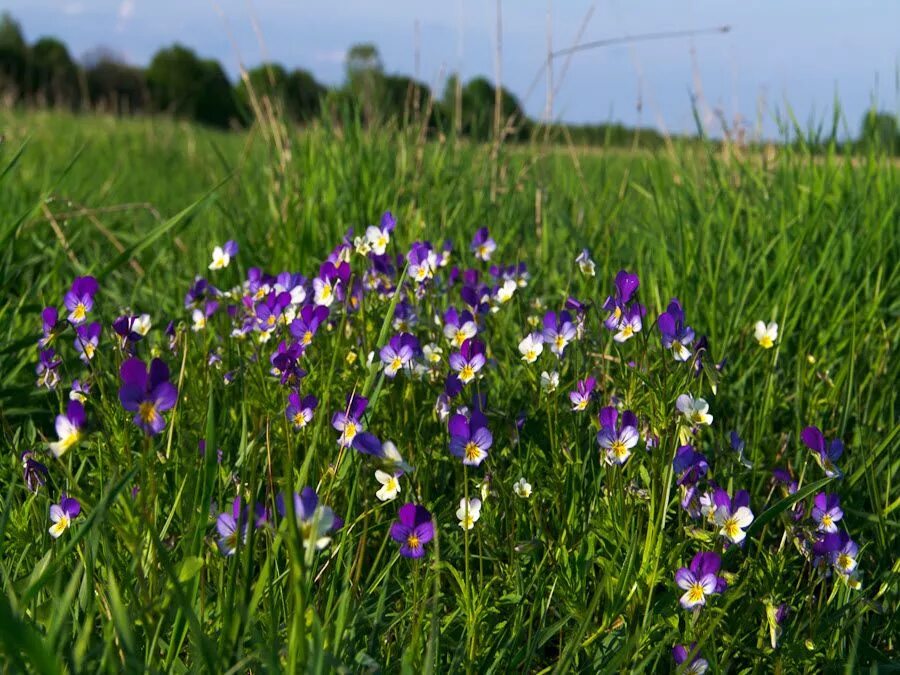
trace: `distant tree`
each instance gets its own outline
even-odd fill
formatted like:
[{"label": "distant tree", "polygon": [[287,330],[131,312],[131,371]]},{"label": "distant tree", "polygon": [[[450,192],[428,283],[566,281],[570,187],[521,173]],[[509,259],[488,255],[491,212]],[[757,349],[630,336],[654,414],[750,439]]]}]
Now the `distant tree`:
[{"label": "distant tree", "polygon": [[111,50],[101,47],[86,53],[81,60],[85,75],[88,96],[91,107],[108,111],[118,114],[131,114],[147,111],[150,105],[148,89],[144,70],[126,64],[120,56]]},{"label": "distant tree", "polygon": [[[493,133],[495,100],[495,85],[484,77],[471,79],[462,89],[462,113],[461,128],[463,133],[477,140],[484,141],[490,139]],[[527,133],[525,126],[527,119],[518,99],[507,89],[501,87],[501,125],[512,124],[516,131],[507,137],[516,138],[523,138]],[[445,105],[455,105],[455,83],[448,82],[444,95]],[[453,97],[451,101],[446,101],[449,96]],[[452,83],[453,91],[449,90]]]},{"label": "distant tree", "polygon": [[298,121],[305,123],[311,121],[320,114],[321,106],[321,101],[327,90],[325,86],[316,81],[309,71],[301,69],[295,69],[288,76],[285,87],[286,102],[289,113]]},{"label": "distant tree", "polygon": [[381,113],[381,99],[384,89],[384,78],[383,65],[377,47],[370,43],[353,45],[346,55],[346,70],[347,88],[359,103],[366,122],[371,122],[378,118]]},{"label": "distant tree", "polygon": [[155,54],[146,72],[147,82],[152,103],[155,109],[215,126],[225,127],[239,115],[231,85],[220,65],[215,60],[201,60],[192,50],[177,44]]},{"label": "distant tree", "polygon": [[891,154],[900,154],[900,131],[898,125],[897,117],[892,114],[870,110],[864,116],[861,127],[860,140],[861,145],[866,149],[873,148],[879,149]]},{"label": "distant tree", "polygon": [[282,65],[275,63],[265,63],[247,71],[246,79],[242,77],[235,89],[237,100],[247,120],[251,122],[254,112],[251,103],[251,91],[257,99],[267,98],[276,106],[284,105],[287,72]]},{"label": "distant tree", "polygon": [[17,99],[21,97],[27,90],[28,60],[28,48],[20,24],[14,20],[9,13],[5,12],[0,17],[0,94],[10,95]]},{"label": "distant tree", "polygon": [[383,94],[380,105],[382,115],[386,118],[392,118],[403,124],[420,119],[427,111],[430,94],[430,90],[428,86],[409,77],[398,75],[389,75],[384,77],[383,84]]},{"label": "distant tree", "polygon": [[249,82],[249,89],[246,81],[242,78],[236,89],[238,101],[248,117],[252,117],[253,112],[250,102],[250,88],[258,98],[267,97],[275,103],[283,107],[283,112],[293,121],[305,123],[317,117],[320,111],[320,99],[326,93],[326,88],[315,80],[307,70],[297,69],[289,73],[281,64],[273,63],[259,66],[248,71],[246,78]]},{"label": "distant tree", "polygon": [[72,59],[65,44],[55,38],[43,37],[31,46],[30,61],[29,94],[34,98],[48,105],[73,107],[77,105],[79,96],[78,67]]}]

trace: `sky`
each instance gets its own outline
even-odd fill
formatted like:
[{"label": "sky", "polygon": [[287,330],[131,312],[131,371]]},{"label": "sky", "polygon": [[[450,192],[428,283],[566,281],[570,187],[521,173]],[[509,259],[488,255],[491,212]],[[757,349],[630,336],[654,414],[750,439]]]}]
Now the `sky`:
[{"label": "sky", "polygon": [[[541,119],[545,115],[548,13],[553,50],[611,37],[728,25],[731,32],[599,48],[553,59],[553,118],[567,123],[614,122],[654,127],[673,134],[696,131],[691,103],[695,101],[708,132],[720,137],[723,123],[731,127],[739,120],[750,137],[778,138],[780,122],[790,109],[802,126],[829,124],[836,99],[843,109],[842,135],[856,135],[863,115],[872,105],[895,114],[900,113],[900,3],[895,0],[814,1],[650,0],[502,0],[500,78],[517,95],[530,115]],[[76,58],[98,46],[111,48],[136,65],[146,65],[157,49],[177,41],[220,61],[234,79],[241,68],[269,60],[307,69],[327,85],[343,82],[345,51],[356,42],[375,42],[387,71],[416,76],[440,92],[449,73],[460,71],[464,79],[482,74],[493,80],[496,74],[497,14],[494,0],[0,0],[0,10],[9,11],[22,25],[28,41],[48,34],[62,39]]]}]

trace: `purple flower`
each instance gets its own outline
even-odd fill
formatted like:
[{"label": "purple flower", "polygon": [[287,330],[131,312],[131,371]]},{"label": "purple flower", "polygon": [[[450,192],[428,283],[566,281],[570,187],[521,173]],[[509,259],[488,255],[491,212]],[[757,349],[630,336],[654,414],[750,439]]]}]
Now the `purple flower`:
[{"label": "purple flower", "polygon": [[607,297],[603,305],[603,309],[610,313],[604,323],[609,330],[617,330],[624,313],[626,306],[639,286],[639,280],[638,275],[629,273],[624,270],[620,270],[617,274],[615,280],[615,291],[613,295]]},{"label": "purple flower", "polygon": [[350,268],[347,262],[341,262],[337,265],[327,260],[320,267],[319,274],[312,282],[315,305],[328,307],[334,302],[335,298],[340,298],[342,292],[341,287],[346,286],[350,276]]},{"label": "purple flower", "polygon": [[124,361],[120,369],[122,385],[119,391],[119,397],[124,409],[136,413],[132,421],[147,434],[152,436],[159,433],[165,428],[166,422],[161,413],[172,408],[176,404],[178,393],[176,388],[169,380],[169,369],[163,361],[155,358],[151,361],[149,369],[141,359],[133,357]]},{"label": "purple flower", "polygon": [[317,407],[318,401],[316,397],[312,395],[308,395],[302,398],[298,392],[292,391],[288,398],[288,404],[286,408],[286,417],[293,425],[295,429],[303,429],[312,421],[315,408]]},{"label": "purple flower", "polygon": [[218,545],[222,553],[226,556],[232,556],[238,548],[238,542],[246,543],[248,530],[247,513],[243,505],[239,496],[232,501],[231,512],[223,512],[218,515],[215,525],[219,535]]},{"label": "purple flower", "polygon": [[717,488],[713,495],[714,510],[713,517],[717,525],[721,528],[719,533],[731,543],[740,544],[746,537],[744,530],[752,523],[754,516],[749,507],[749,493],[745,490],[740,490],[735,493],[734,499],[731,499],[725,489]]},{"label": "purple flower", "polygon": [[42,349],[46,348],[52,342],[54,338],[66,328],[66,323],[59,320],[57,307],[50,306],[45,308],[42,312],[42,337],[37,344]]},{"label": "purple flower", "polygon": [[450,307],[445,313],[443,319],[443,333],[447,340],[456,348],[460,348],[466,340],[470,339],[475,337],[478,331],[472,315],[469,311],[463,311],[460,315],[454,307]]},{"label": "purple flower", "polygon": [[299,342],[304,349],[311,343],[318,329],[327,319],[329,315],[329,308],[322,306],[305,305],[300,311],[300,316],[292,321],[290,325],[290,332]]},{"label": "purple flower", "polygon": [[291,297],[289,293],[285,292],[280,293],[272,292],[255,305],[255,313],[258,329],[263,332],[267,332],[273,330],[282,318],[284,310],[290,305]]},{"label": "purple flower", "polygon": [[752,468],[752,463],[747,460],[744,456],[745,445],[745,441],[738,435],[737,431],[730,431],[729,436],[730,446],[733,451],[737,453],[738,462],[746,468]]},{"label": "purple flower", "polygon": [[[314,489],[310,487],[304,487],[299,494],[293,492],[293,509],[307,553],[326,548],[331,542],[330,533],[342,528],[343,522],[330,507],[320,504],[318,497]],[[284,501],[284,495],[280,492],[276,497],[276,509],[279,515],[283,518],[287,516],[287,511]]]},{"label": "purple flower", "polygon": [[672,298],[666,312],[662,313],[658,319],[658,325],[662,338],[662,344],[664,348],[672,350],[675,360],[683,362],[689,360],[692,352],[688,349],[695,337],[693,329],[684,325],[684,314],[678,298]]},{"label": "purple flower", "polygon": [[485,348],[484,343],[476,339],[468,339],[462,345],[459,352],[454,352],[449,358],[449,363],[451,367],[458,375],[459,379],[462,384],[467,384],[474,379],[477,374],[484,366],[486,362],[485,355]]},{"label": "purple flower", "polygon": [[65,493],[61,493],[59,504],[53,504],[50,508],[50,519],[53,524],[49,529],[49,533],[55,539],[62,535],[70,526],[72,520],[80,514],[81,510],[80,503],[76,499],[68,497]]},{"label": "purple flower", "polygon": [[[675,646],[672,651],[673,657],[677,666],[679,666],[679,672],[685,675],[701,675],[707,671],[709,666],[708,662],[700,656],[700,652],[697,649],[696,642],[692,642],[688,648],[680,644]],[[687,665],[684,665],[692,653],[693,657]]]},{"label": "purple flower", "polygon": [[272,365],[271,373],[279,378],[282,385],[296,385],[307,374],[305,370],[300,367],[299,360],[302,355],[303,350],[299,343],[293,342],[288,344],[282,340],[270,358],[270,362]]},{"label": "purple flower", "polygon": [[839,439],[834,439],[826,446],[825,439],[820,429],[814,426],[808,426],[801,433],[801,439],[806,446],[815,452],[815,459],[825,472],[826,476],[841,478],[843,474],[837,467],[835,463],[842,455],[844,448],[842,441]]},{"label": "purple flower", "polygon": [[849,576],[856,569],[857,563],[858,547],[856,543],[852,541],[846,531],[831,533],[825,533],[813,544],[814,566],[821,568],[824,562],[833,566],[835,570],[845,576]]},{"label": "purple flower", "polygon": [[721,564],[721,557],[715,552],[698,552],[693,558],[688,568],[682,567],[675,573],[675,581],[680,588],[686,591],[679,600],[684,609],[691,609],[705,605],[707,596],[722,593],[727,585],[724,579],[718,575]]},{"label": "purple flower", "polygon": [[694,450],[693,446],[689,445],[683,445],[678,448],[673,463],[673,470],[679,477],[677,485],[694,485],[707,474],[709,467],[707,459],[704,455]]},{"label": "purple flower", "polygon": [[470,248],[478,259],[484,261],[489,261],[493,252],[496,250],[496,242],[491,238],[487,227],[481,227],[474,235]]},{"label": "purple flower", "polygon": [[550,345],[550,350],[561,359],[567,345],[576,338],[576,329],[568,312],[563,311],[558,315],[554,312],[547,312],[544,317],[543,322],[543,331],[542,333],[544,342]]},{"label": "purple flower", "polygon": [[437,257],[432,248],[431,244],[426,242],[415,242],[411,247],[407,255],[408,273],[410,277],[420,284],[424,283],[432,278],[437,268],[438,262]]},{"label": "purple flower", "polygon": [[44,485],[49,477],[49,473],[47,467],[33,458],[35,453],[29,450],[25,450],[21,455],[21,459],[23,467],[23,478],[27,488],[33,492],[37,492],[40,487]]},{"label": "purple flower", "polygon": [[362,425],[361,418],[365,411],[369,400],[356,394],[351,394],[347,396],[347,406],[345,410],[335,413],[332,418],[332,426],[337,430],[341,432],[338,442],[339,446],[344,447],[348,447],[352,445],[356,435],[362,431]]},{"label": "purple flower", "polygon": [[811,512],[811,516],[816,523],[819,531],[827,533],[834,533],[838,531],[837,522],[841,520],[843,516],[843,512],[840,506],[840,500],[837,494],[818,493],[814,498],[814,504]]},{"label": "purple flower", "polygon": [[55,427],[59,440],[50,444],[49,448],[54,457],[60,457],[68,450],[79,442],[82,436],[82,431],[86,422],[85,409],[79,401],[70,401],[65,413],[57,416],[55,422]]},{"label": "purple flower", "polygon": [[82,361],[86,363],[92,359],[98,345],[101,332],[101,324],[97,322],[89,324],[81,324],[75,327],[76,335],[74,341],[74,345]]},{"label": "purple flower", "polygon": [[453,455],[462,459],[464,465],[478,466],[486,459],[493,440],[491,432],[487,427],[487,420],[479,410],[472,410],[469,418],[461,414],[455,414],[451,416],[448,425],[450,436],[450,450]]},{"label": "purple flower", "polygon": [[642,318],[646,312],[646,308],[638,303],[636,303],[623,310],[621,318],[616,329],[617,331],[613,338],[617,342],[624,342],[630,339],[642,329]]},{"label": "purple flower", "polygon": [[400,552],[402,556],[409,558],[421,558],[424,554],[424,545],[431,541],[434,535],[434,526],[430,512],[422,506],[411,503],[408,503],[399,508],[398,521],[392,524],[390,532],[391,537],[400,544]]},{"label": "purple flower", "polygon": [[64,296],[64,305],[69,311],[68,319],[74,326],[84,322],[88,313],[93,309],[94,301],[94,297],[98,290],[98,284],[96,279],[90,275],[83,277],[79,277],[75,279],[69,292]]},{"label": "purple flower", "polygon": [[631,411],[623,412],[620,420],[618,410],[612,406],[607,406],[601,410],[599,416],[601,428],[597,435],[597,441],[600,447],[606,450],[606,461],[610,464],[624,464],[631,455],[631,449],[635,447],[639,439],[639,434],[637,430],[638,422],[636,415]]},{"label": "purple flower", "polygon": [[401,333],[391,337],[389,343],[380,349],[380,358],[384,366],[384,372],[387,377],[392,378],[396,376],[397,372],[401,369],[409,366],[419,349],[419,344],[417,339],[412,335],[408,333]]},{"label": "purple flower", "polygon": [[589,377],[585,379],[577,381],[576,385],[576,389],[569,393],[569,398],[572,404],[572,411],[584,411],[589,404],[593,394],[596,383],[595,377]]},{"label": "purple flower", "polygon": [[55,389],[61,379],[57,371],[62,362],[57,356],[55,351],[51,348],[40,351],[39,362],[35,370],[38,377],[37,382],[37,386],[43,386],[51,390]]}]

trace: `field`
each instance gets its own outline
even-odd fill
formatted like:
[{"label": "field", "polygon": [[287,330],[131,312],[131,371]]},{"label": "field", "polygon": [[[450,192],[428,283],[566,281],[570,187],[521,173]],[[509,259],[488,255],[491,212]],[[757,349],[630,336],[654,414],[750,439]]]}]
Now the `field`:
[{"label": "field", "polygon": [[[898,345],[900,338],[900,169],[881,156],[812,155],[801,145],[727,154],[713,144],[682,142],[658,153],[611,151],[581,153],[542,143],[492,147],[430,138],[409,130],[318,127],[299,132],[270,121],[240,133],[216,132],[168,120],[0,113],[0,335],[0,551],[0,666],[5,671],[64,672],[686,672],[860,672],[896,664],[900,631]],[[754,332],[757,321],[778,323],[771,342]],[[72,382],[90,385],[73,411]]]}]

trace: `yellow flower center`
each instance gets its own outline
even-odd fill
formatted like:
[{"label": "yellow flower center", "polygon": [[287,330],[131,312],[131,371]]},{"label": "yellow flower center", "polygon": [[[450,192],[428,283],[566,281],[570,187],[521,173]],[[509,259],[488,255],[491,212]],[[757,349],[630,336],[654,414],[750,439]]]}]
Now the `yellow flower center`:
[{"label": "yellow flower center", "polygon": [[558,335],[555,339],[555,344],[557,348],[557,349],[562,350],[566,345],[566,341],[564,336]]},{"label": "yellow flower center", "polygon": [[475,372],[471,365],[465,364],[460,372],[460,380],[464,383],[466,383],[473,379],[475,375]]},{"label": "yellow flower center", "polygon": [[158,414],[153,403],[148,401],[140,403],[138,413],[141,419],[144,423],[148,424],[154,421]]},{"label": "yellow flower center", "polygon": [[822,516],[821,523],[824,527],[829,528],[833,525],[833,517],[827,513]]},{"label": "yellow flower center", "polygon": [[489,248],[485,245],[480,245],[478,248],[478,253],[480,257],[487,257],[489,253]]},{"label": "yellow flower center", "polygon": [[89,342],[83,344],[83,351],[88,359],[92,359],[94,355],[95,351],[95,347],[93,343]]},{"label": "yellow flower center", "polygon": [[852,559],[849,555],[845,553],[838,554],[837,561],[838,566],[842,569],[849,569],[852,565]]},{"label": "yellow flower center", "polygon": [[464,451],[465,459],[470,461],[474,461],[478,459],[481,455],[481,450],[477,444],[473,441],[469,441],[465,447]]},{"label": "yellow flower center", "polygon": [[630,337],[635,333],[631,325],[626,325],[622,327],[621,332],[622,336],[626,338]]},{"label": "yellow flower center", "polygon": [[733,539],[740,533],[740,528],[736,521],[735,517],[732,517],[725,520],[723,524],[723,530],[726,536]]},{"label": "yellow flower center", "polygon": [[355,436],[357,432],[357,428],[355,423],[351,422],[347,422],[344,429],[344,435],[348,440],[352,440]]},{"label": "yellow flower center", "polygon": [[87,311],[86,306],[82,303],[79,302],[76,306],[72,312],[72,319],[75,321],[80,321],[84,319],[86,315]]},{"label": "yellow flower center", "polygon": [[330,298],[333,292],[331,284],[327,283],[323,285],[321,295],[323,299]]},{"label": "yellow flower center", "polygon": [[407,539],[407,545],[411,550],[416,551],[421,547],[421,543],[419,538],[415,533],[411,533]]},{"label": "yellow flower center", "polygon": [[302,340],[302,344],[304,345],[308,345],[312,342],[313,336],[313,335],[312,331],[307,330],[303,335]]},{"label": "yellow flower center", "polygon": [[399,356],[395,356],[390,363],[390,368],[395,371],[399,370],[402,366],[402,362]]},{"label": "yellow flower center", "polygon": [[694,411],[691,415],[691,419],[694,423],[699,424],[704,422],[704,414],[699,411]]},{"label": "yellow flower center", "polygon": [[306,426],[307,422],[305,417],[302,412],[303,411],[298,411],[293,417],[293,421],[296,426],[301,428]]},{"label": "yellow flower center", "polygon": [[618,459],[624,458],[627,454],[628,450],[624,443],[619,440],[615,440],[612,444],[610,449],[613,455]]},{"label": "yellow flower center", "polygon": [[276,323],[276,318],[274,314],[270,314],[267,318],[267,325],[272,326]]},{"label": "yellow flower center", "polygon": [[773,347],[774,343],[772,339],[769,335],[764,335],[759,339],[759,343],[763,348],[768,349]]},{"label": "yellow flower center", "polygon": [[700,602],[704,599],[705,593],[703,587],[699,582],[695,582],[688,590],[688,599],[692,604],[696,604]]},{"label": "yellow flower center", "polygon": [[466,334],[461,329],[457,329],[454,337],[454,341],[455,345],[459,347],[463,344],[467,338]]}]

